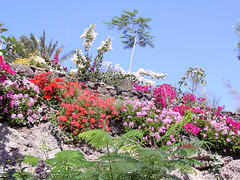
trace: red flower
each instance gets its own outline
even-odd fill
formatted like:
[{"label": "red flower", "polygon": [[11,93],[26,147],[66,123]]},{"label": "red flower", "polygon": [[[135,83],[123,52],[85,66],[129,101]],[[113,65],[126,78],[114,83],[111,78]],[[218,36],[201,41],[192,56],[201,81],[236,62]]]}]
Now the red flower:
[{"label": "red flower", "polygon": [[62,116],[58,116],[58,118],[61,122],[62,121],[66,122],[68,120],[67,116],[63,115]]},{"label": "red flower", "polygon": [[42,96],[46,99],[50,99],[51,97],[51,95],[49,94]]},{"label": "red flower", "polygon": [[94,124],[95,123],[95,119],[93,117],[92,119],[91,117],[90,122]]}]

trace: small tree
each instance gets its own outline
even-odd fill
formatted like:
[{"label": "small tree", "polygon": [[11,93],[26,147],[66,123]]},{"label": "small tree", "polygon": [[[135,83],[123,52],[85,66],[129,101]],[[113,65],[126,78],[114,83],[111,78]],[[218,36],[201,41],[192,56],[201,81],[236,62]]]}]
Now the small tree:
[{"label": "small tree", "polygon": [[121,38],[125,39],[121,42],[125,44],[124,49],[133,48],[132,51],[129,69],[129,73],[131,73],[132,61],[136,45],[138,45],[142,47],[149,45],[154,48],[153,43],[153,39],[154,37],[149,35],[150,31],[146,31],[150,29],[150,28],[147,23],[152,20],[150,19],[152,18],[144,18],[142,17],[136,18],[138,12],[135,8],[133,12],[129,11],[124,11],[124,14],[121,14],[121,17],[119,17],[115,16],[110,23],[104,22],[109,28],[110,29],[114,29],[114,27],[117,27],[118,31],[122,31],[123,35]]},{"label": "small tree", "polygon": [[[235,31],[239,38],[240,36],[240,21],[236,23],[234,27],[233,27]],[[238,60],[240,60],[240,42],[237,42],[236,48],[235,51],[237,51],[238,55],[237,58],[238,56]]]},{"label": "small tree", "polygon": [[193,68],[189,68],[189,69],[181,79],[178,83],[179,85],[179,91],[182,85],[183,85],[189,89],[192,94],[194,94],[194,92],[198,87],[200,83],[203,87],[204,86],[207,84],[205,78],[206,77],[205,70],[196,66]]}]

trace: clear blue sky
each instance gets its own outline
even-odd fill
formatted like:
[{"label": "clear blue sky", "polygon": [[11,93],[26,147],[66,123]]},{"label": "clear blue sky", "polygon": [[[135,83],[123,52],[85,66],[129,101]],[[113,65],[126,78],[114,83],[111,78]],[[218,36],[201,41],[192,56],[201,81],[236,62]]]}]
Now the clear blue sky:
[{"label": "clear blue sky", "polygon": [[[118,16],[123,13],[123,10],[130,10],[137,9],[139,16],[153,18],[149,24],[152,28],[151,35],[156,37],[154,41],[155,48],[148,47],[144,48],[137,47],[134,55],[132,72],[136,71],[140,68],[149,69],[157,72],[168,73],[169,77],[164,81],[158,81],[159,84],[166,83],[176,85],[189,67],[197,66],[206,69],[208,90],[220,98],[220,105],[226,105],[225,109],[234,111],[236,105],[232,97],[228,93],[223,83],[223,78],[228,79],[236,90],[240,93],[240,61],[236,59],[237,54],[234,51],[236,44],[239,40],[232,27],[240,18],[240,0],[203,0],[199,1],[193,0],[103,0],[93,0],[89,1],[77,0],[0,0],[1,8],[1,16],[0,21],[6,24],[4,27],[10,30],[2,34],[3,36],[13,35],[18,38],[22,35],[29,36],[31,32],[37,37],[41,37],[43,29],[46,31],[47,41],[51,39],[59,41],[59,47],[64,43],[68,29],[70,29],[63,54],[78,48],[82,48],[83,39],[79,39],[84,30],[91,24],[96,24],[98,36],[91,50],[92,54],[96,54],[96,48],[100,46],[101,42],[109,36],[113,37],[113,51],[107,53],[104,57],[104,61],[110,61],[114,64],[118,64],[126,70],[128,70],[131,50],[124,50],[120,37],[122,35],[115,30],[110,30],[101,22],[105,21],[109,22],[113,16]],[[69,60],[62,63],[69,68],[75,65]]]}]

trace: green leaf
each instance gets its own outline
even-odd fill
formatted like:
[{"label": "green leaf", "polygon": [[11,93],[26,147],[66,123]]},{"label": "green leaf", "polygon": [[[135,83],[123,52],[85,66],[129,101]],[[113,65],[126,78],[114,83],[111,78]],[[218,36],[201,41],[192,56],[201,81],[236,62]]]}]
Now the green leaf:
[{"label": "green leaf", "polygon": [[37,166],[38,162],[39,162],[40,158],[35,157],[27,155],[26,154],[24,161],[23,159],[23,163],[28,163],[32,166]]},{"label": "green leaf", "polygon": [[80,133],[78,137],[83,139],[88,143],[92,145],[94,147],[100,149],[98,148],[102,148],[105,147],[109,145],[113,147],[114,145],[114,140],[110,137],[108,133],[102,130],[98,129],[93,129],[95,130],[91,130],[81,133],[81,135]]}]

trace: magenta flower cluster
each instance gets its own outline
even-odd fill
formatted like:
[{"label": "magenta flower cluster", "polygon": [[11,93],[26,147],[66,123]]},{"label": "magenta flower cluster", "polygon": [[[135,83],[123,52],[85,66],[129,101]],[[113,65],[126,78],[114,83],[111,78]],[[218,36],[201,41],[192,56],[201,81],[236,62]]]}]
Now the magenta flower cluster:
[{"label": "magenta flower cluster", "polygon": [[196,100],[196,96],[190,93],[186,94],[183,96],[183,98],[184,104],[191,103],[191,102],[195,102]]},{"label": "magenta flower cluster", "polygon": [[194,125],[190,123],[188,123],[182,127],[188,132],[192,132],[195,136],[196,135],[200,132],[201,128],[197,127]]},{"label": "magenta flower cluster", "polygon": [[158,109],[155,105],[154,100],[150,101],[131,100],[125,99],[124,104],[121,108],[120,116],[125,117],[123,120],[123,125],[125,130],[127,131],[131,129],[139,129],[143,131],[144,132],[144,136],[142,140],[145,143],[151,146],[155,146],[155,147],[159,145],[159,143],[165,143],[169,145],[176,141],[176,139],[175,135],[171,135],[169,140],[168,141],[160,142],[161,135],[162,137],[170,127],[181,120],[182,120],[182,116],[177,112],[173,111],[171,108],[167,109],[166,108],[160,109]]},{"label": "magenta flower cluster", "polygon": [[133,87],[134,90],[142,92],[147,92],[152,89],[152,86],[143,85],[139,85],[134,83],[132,83]]},{"label": "magenta flower cluster", "polygon": [[0,78],[0,82],[3,82],[7,79],[6,74],[10,74],[13,75],[17,73],[12,69],[11,69],[10,65],[6,64],[5,61],[4,61],[2,56],[0,56],[0,76],[1,74]]},{"label": "magenta flower cluster", "polygon": [[166,107],[166,106],[171,104],[173,99],[175,99],[177,96],[175,89],[170,85],[168,84],[163,84],[158,87],[154,89],[154,93],[153,94],[156,98],[157,102],[161,104],[162,107]]}]

